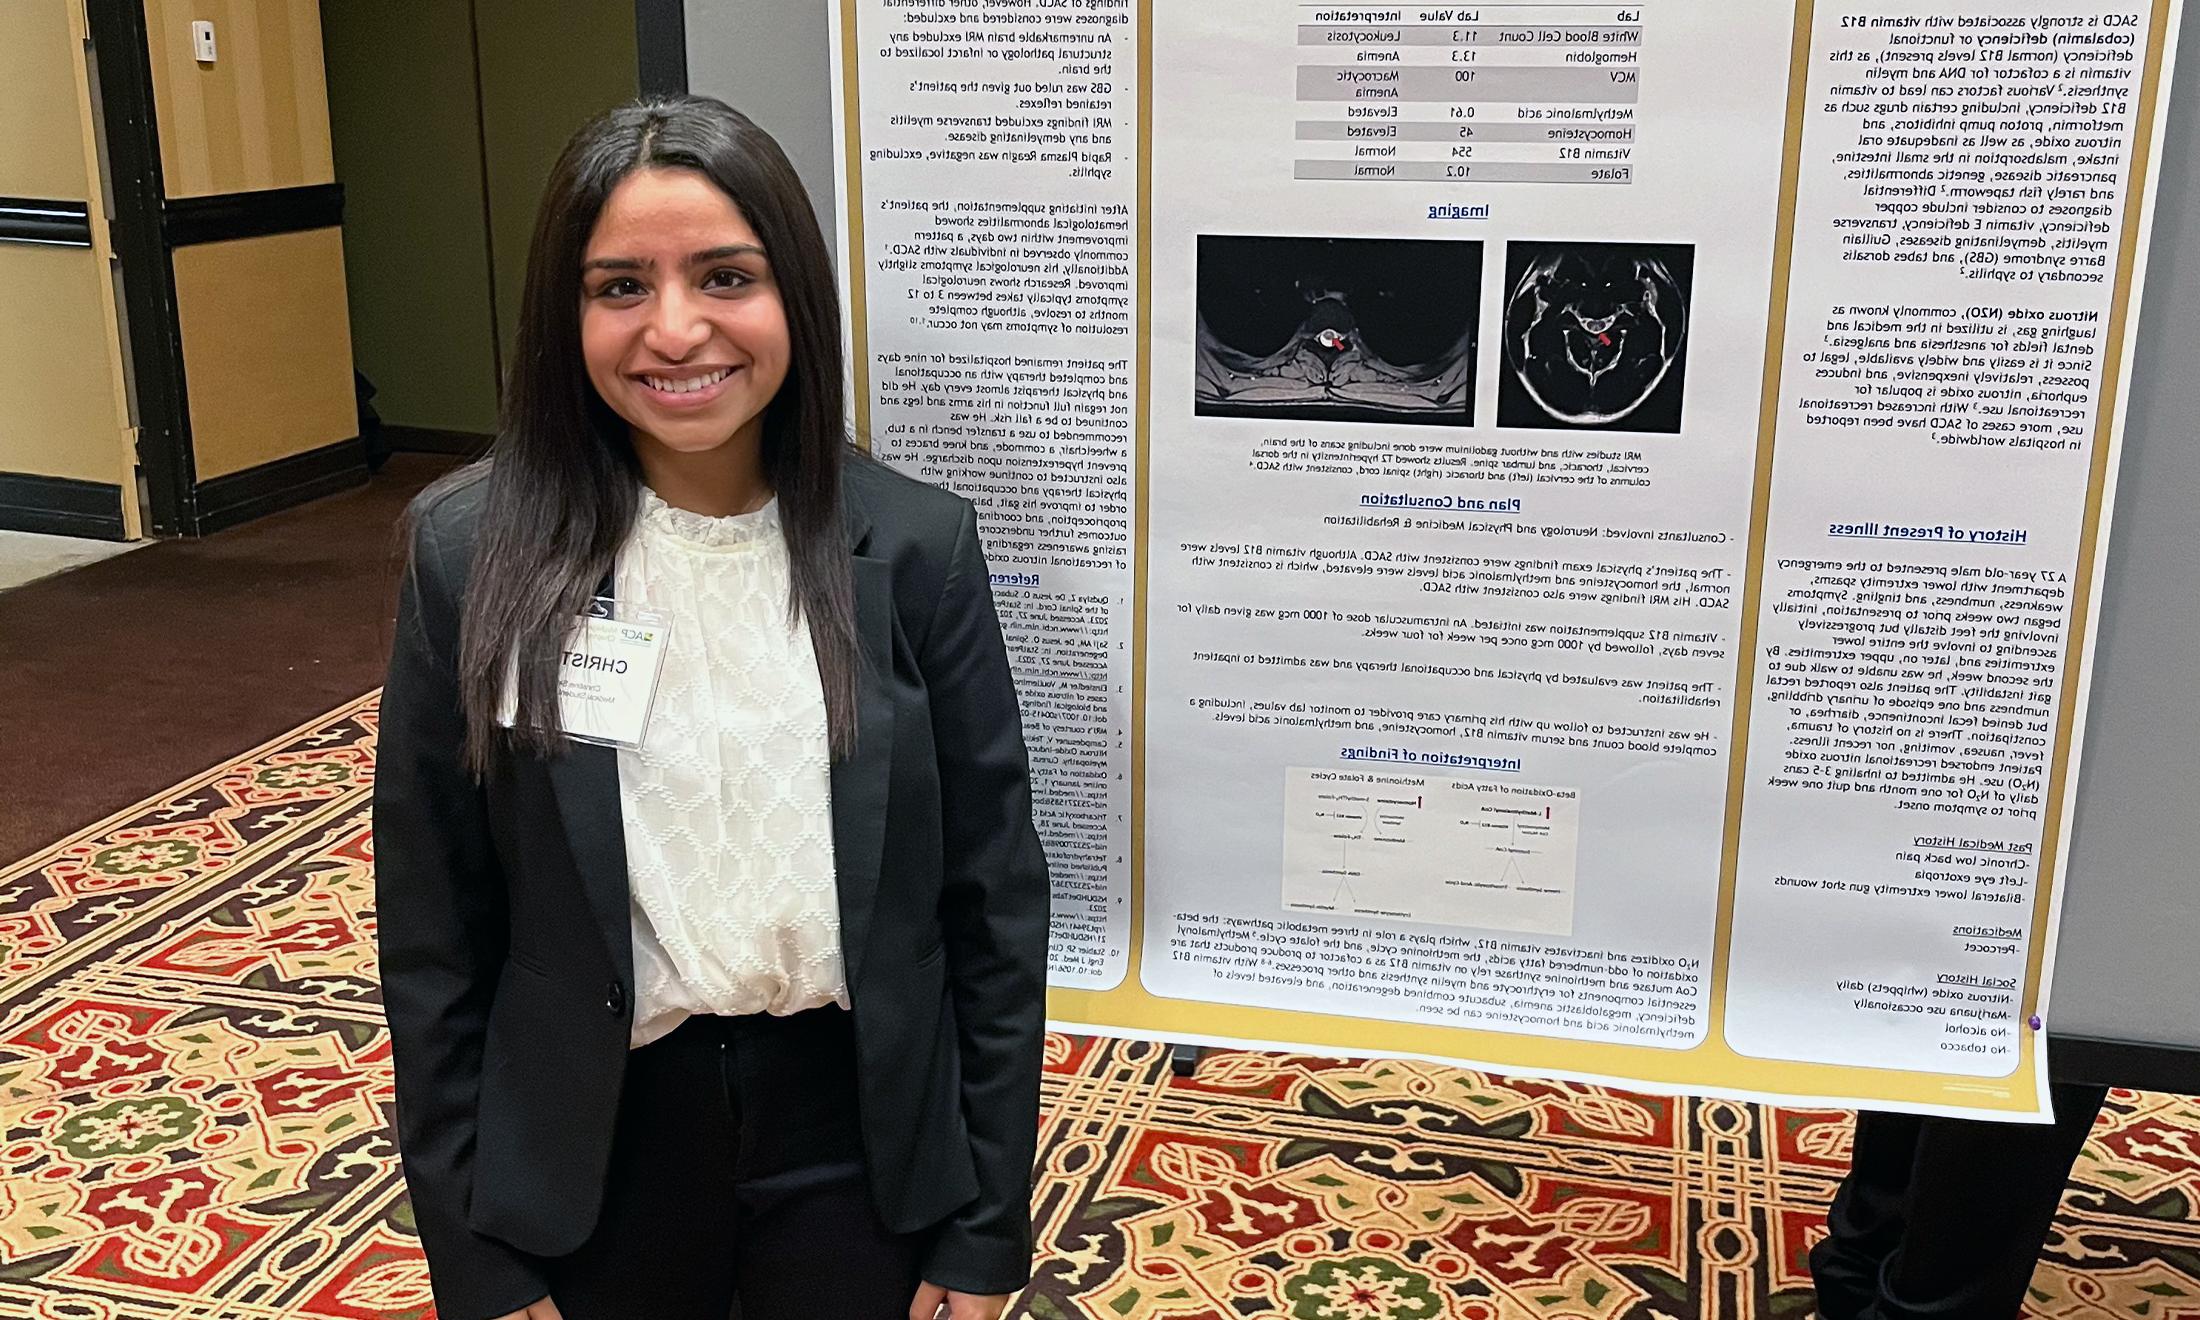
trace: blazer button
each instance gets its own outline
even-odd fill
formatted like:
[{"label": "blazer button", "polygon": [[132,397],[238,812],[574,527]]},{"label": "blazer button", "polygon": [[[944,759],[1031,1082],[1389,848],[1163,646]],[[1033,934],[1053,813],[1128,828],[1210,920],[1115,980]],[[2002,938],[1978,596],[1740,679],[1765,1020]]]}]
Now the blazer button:
[{"label": "blazer button", "polygon": [[608,987],[605,1004],[608,1013],[614,1016],[622,1015],[626,1006],[626,995],[622,984],[614,980]]}]

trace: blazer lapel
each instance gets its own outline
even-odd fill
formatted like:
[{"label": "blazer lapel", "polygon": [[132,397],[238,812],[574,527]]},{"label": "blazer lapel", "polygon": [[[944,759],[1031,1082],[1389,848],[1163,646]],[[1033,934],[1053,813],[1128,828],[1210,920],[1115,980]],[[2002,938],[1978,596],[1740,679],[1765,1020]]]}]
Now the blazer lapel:
[{"label": "blazer lapel", "polygon": [[[589,906],[596,917],[622,985],[633,986],[633,960],[628,871],[618,768],[618,753],[615,747],[568,740],[562,754],[549,759],[547,770],[564,833]],[[597,590],[599,599],[614,599],[616,574],[607,573]]]},{"label": "blazer lapel", "polygon": [[836,869],[842,925],[843,958],[847,977],[852,989],[867,941],[881,865],[892,758],[894,709],[887,682],[892,672],[893,602],[890,564],[863,554],[869,530],[868,519],[850,491],[845,508],[851,550],[858,650],[857,741],[853,755],[832,762],[831,790]]},{"label": "blazer lapel", "polygon": [[547,768],[564,831],[587,901],[602,931],[622,984],[631,987],[633,975],[628,873],[616,747],[569,741],[562,754],[548,761]]}]

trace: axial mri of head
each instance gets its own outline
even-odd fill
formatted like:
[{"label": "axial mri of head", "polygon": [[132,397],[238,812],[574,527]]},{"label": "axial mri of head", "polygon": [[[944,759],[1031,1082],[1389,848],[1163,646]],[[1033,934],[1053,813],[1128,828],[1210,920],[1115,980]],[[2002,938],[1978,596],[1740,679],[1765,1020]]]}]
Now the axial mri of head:
[{"label": "axial mri of head", "polygon": [[1646,257],[1577,247],[1561,250],[1529,265],[1513,288],[1505,313],[1505,356],[1516,380],[1545,412],[1563,424],[1587,426],[1608,424],[1624,419],[1652,397],[1679,360],[1686,321],[1685,296],[1664,262]]},{"label": "axial mri of head", "polygon": [[1474,362],[1473,293],[1479,256],[1464,266],[1465,254],[1447,251],[1438,271],[1415,267],[1403,258],[1421,249],[1402,244],[1348,240],[1230,239],[1201,274],[1194,400],[1203,408],[1229,412],[1464,421],[1472,405]]}]

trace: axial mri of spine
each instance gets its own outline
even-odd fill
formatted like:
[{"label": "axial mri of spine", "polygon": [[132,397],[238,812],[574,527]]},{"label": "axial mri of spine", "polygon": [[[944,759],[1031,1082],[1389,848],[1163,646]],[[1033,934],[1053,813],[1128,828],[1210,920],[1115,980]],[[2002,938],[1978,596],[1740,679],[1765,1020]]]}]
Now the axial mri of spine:
[{"label": "axial mri of spine", "polygon": [[1195,373],[1195,409],[1213,415],[1267,415],[1330,420],[1387,420],[1465,425],[1471,417],[1475,362],[1474,293],[1479,283],[1480,245],[1377,240],[1209,238],[1202,241]]},{"label": "axial mri of spine", "polygon": [[1528,265],[1513,287],[1505,312],[1505,357],[1516,381],[1549,416],[1564,425],[1606,426],[1629,417],[1651,399],[1680,361],[1687,317],[1683,287],[1664,261],[1636,252],[1583,244],[1559,249]]}]

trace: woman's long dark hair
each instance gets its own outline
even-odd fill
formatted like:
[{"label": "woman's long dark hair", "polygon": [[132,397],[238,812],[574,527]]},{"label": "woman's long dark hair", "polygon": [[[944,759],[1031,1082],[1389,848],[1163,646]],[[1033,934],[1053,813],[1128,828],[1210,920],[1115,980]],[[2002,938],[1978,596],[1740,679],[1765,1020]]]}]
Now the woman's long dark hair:
[{"label": "woman's long dark hair", "polygon": [[[549,175],[529,251],[516,343],[496,441],[485,463],[488,488],[461,618],[457,681],[466,724],[465,762],[477,777],[487,775],[500,742],[542,757],[556,756],[562,746],[555,681],[557,659],[574,620],[597,594],[638,514],[640,470],[625,423],[596,394],[583,359],[579,327],[584,252],[607,200],[628,174],[651,167],[697,170],[732,200],[762,241],[785,310],[790,352],[788,375],[764,413],[761,460],[764,479],[777,496],[791,566],[790,617],[807,621],[822,681],[832,752],[845,757],[854,747],[857,654],[850,562],[840,515],[840,481],[845,432],[839,309],[830,258],[803,186],[775,140],[747,118],[715,98],[684,96],[646,99],[605,112],[578,131]],[[513,728],[498,727],[499,704],[516,661],[518,705]],[[446,479],[454,484],[485,478],[471,468]]]}]

